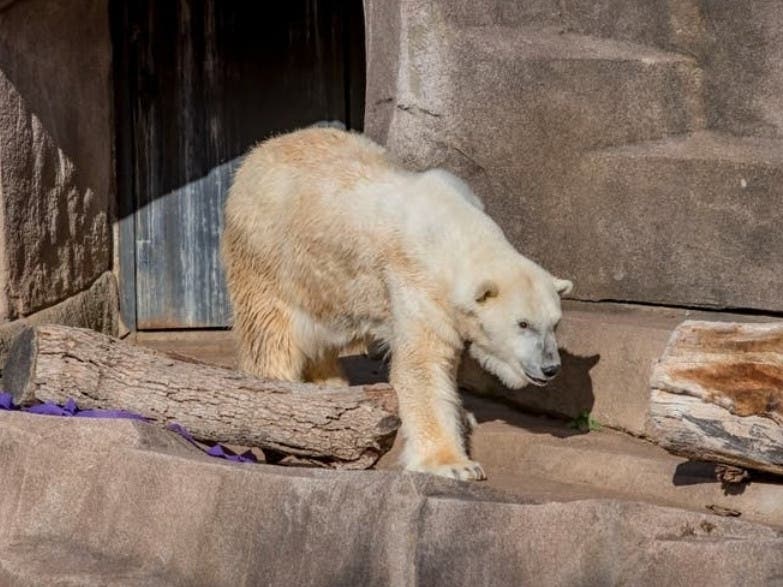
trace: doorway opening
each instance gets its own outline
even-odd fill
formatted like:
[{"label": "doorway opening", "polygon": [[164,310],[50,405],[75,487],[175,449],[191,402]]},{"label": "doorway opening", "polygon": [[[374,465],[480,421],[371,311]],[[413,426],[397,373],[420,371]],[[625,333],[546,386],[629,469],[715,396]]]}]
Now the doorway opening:
[{"label": "doorway opening", "polygon": [[362,0],[303,0],[267,3],[235,0],[192,0],[124,2],[112,1],[112,30],[114,46],[117,180],[119,233],[118,248],[122,319],[130,330],[224,329],[230,326],[230,309],[218,252],[223,203],[234,171],[249,147],[273,135],[325,121],[342,123],[346,128],[362,130],[365,66]]}]

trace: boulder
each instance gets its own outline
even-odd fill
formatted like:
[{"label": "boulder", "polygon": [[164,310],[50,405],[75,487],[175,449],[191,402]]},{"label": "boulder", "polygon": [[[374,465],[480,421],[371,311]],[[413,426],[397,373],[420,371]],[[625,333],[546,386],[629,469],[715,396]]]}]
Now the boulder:
[{"label": "boulder", "polygon": [[0,584],[12,586],[35,585],[333,585],[337,584],[438,585],[598,584],[673,585],[767,585],[783,572],[783,536],[778,529],[732,519],[622,501],[592,500],[563,503],[538,503],[472,484],[395,471],[339,472],[232,463],[210,459],[173,434],[140,422],[51,417],[0,411]]}]

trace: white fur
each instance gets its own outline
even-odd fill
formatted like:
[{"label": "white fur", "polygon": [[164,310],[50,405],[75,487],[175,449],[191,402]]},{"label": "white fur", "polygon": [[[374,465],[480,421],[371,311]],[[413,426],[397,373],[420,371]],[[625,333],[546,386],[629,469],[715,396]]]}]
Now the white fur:
[{"label": "white fur", "polygon": [[455,377],[461,353],[466,342],[473,357],[512,388],[544,381],[543,367],[559,362],[553,330],[560,319],[559,294],[571,288],[570,282],[557,279],[516,251],[484,210],[483,204],[464,182],[443,169],[414,174],[393,165],[382,148],[361,136],[329,129],[310,129],[273,139],[251,152],[239,170],[226,207],[226,243],[224,253],[245,369],[260,375],[294,379],[303,377],[305,366],[359,341],[374,339],[392,352],[391,379],[398,395],[406,447],[403,460],[408,468],[465,479],[483,478],[483,470],[466,455]]}]

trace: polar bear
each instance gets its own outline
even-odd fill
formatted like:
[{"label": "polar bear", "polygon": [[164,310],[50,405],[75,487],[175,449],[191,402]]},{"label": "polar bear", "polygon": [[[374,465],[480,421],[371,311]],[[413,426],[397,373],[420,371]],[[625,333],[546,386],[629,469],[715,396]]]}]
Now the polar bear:
[{"label": "polar bear", "polygon": [[511,388],[544,384],[557,374],[560,362],[554,331],[561,317],[560,296],[572,289],[571,281],[556,278],[515,250],[466,184],[445,170],[410,172],[395,164],[385,149],[360,134],[329,128],[308,128],[267,140],[250,151],[237,171],[225,207],[225,225],[221,245],[240,356],[240,368],[257,376],[290,381],[345,382],[337,360],[341,349],[378,340],[391,351],[390,380],[398,396],[404,446],[402,459],[406,469],[461,479],[485,479],[483,468],[468,457],[455,375],[463,349]]}]

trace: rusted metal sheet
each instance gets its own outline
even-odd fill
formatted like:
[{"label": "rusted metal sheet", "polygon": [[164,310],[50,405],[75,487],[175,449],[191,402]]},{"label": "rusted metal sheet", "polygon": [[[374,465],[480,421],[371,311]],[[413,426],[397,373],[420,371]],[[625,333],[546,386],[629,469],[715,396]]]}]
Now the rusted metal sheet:
[{"label": "rusted metal sheet", "polygon": [[136,324],[139,329],[226,327],[230,321],[230,309],[218,253],[223,206],[233,171],[249,147],[268,136],[324,120],[349,121],[358,101],[351,96],[350,70],[356,58],[345,46],[357,41],[345,27],[360,25],[361,1],[311,0],[272,3],[207,0],[149,1],[125,4],[128,78],[133,138],[133,177],[119,179],[134,182],[134,231]]}]

